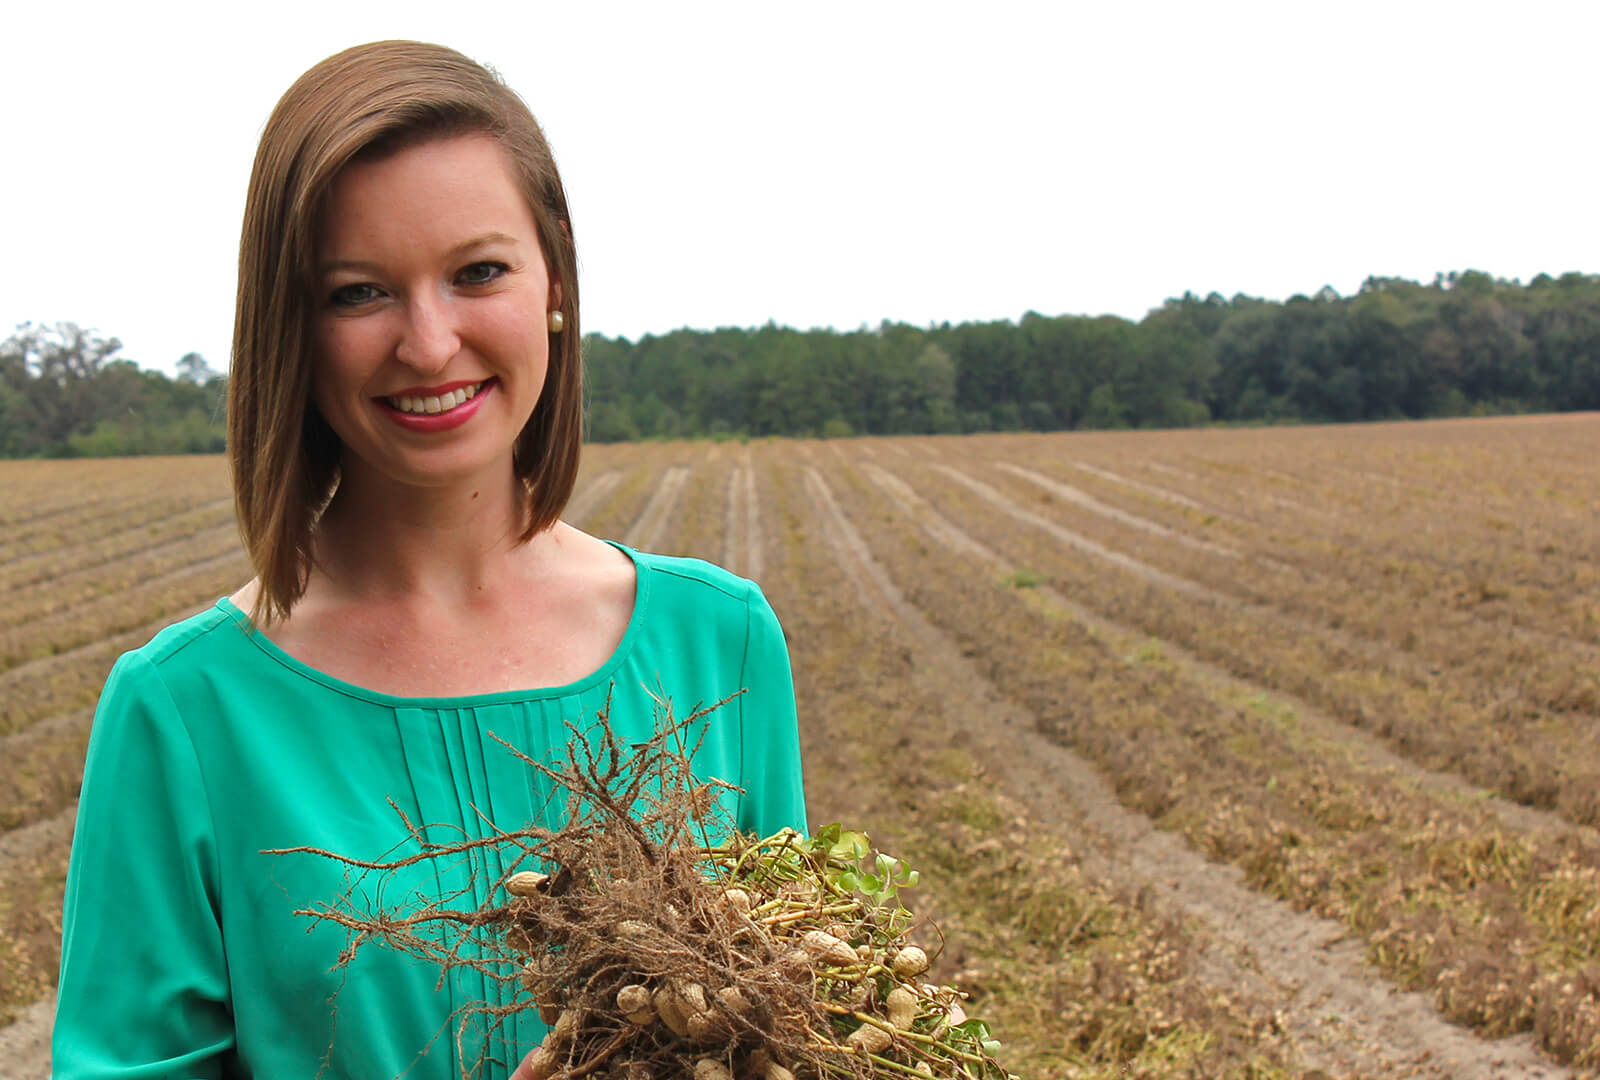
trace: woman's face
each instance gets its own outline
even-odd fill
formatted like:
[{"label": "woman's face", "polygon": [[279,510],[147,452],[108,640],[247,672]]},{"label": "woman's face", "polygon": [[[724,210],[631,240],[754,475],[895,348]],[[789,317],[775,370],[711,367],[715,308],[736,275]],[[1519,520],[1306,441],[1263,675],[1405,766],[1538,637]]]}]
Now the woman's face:
[{"label": "woman's face", "polygon": [[319,226],[313,400],[343,444],[342,483],[360,483],[374,473],[406,486],[429,487],[510,477],[513,446],[538,401],[548,369],[548,312],[555,306],[533,216],[518,190],[506,155],[492,137],[471,134],[431,140],[374,161],[350,163],[336,179]]}]

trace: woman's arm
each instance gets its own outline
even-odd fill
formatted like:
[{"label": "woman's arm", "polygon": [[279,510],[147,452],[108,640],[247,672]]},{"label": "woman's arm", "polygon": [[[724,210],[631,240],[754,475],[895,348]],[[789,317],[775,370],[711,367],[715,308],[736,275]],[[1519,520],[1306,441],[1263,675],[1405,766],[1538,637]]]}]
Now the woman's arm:
[{"label": "woman's arm", "polygon": [[54,1080],[111,1080],[140,1077],[198,1080],[222,1076],[222,1056],[235,1044],[217,898],[219,870],[208,797],[188,731],[157,669],[139,654],[127,654],[114,667],[100,699],[90,740],[65,890],[61,970],[51,1058]]}]

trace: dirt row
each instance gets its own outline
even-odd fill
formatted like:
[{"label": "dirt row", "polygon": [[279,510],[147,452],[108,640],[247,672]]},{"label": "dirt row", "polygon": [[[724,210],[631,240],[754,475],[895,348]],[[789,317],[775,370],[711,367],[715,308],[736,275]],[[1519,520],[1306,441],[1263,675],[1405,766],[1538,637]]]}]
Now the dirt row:
[{"label": "dirt row", "polygon": [[[1557,810],[1576,824],[1600,823],[1595,789],[1597,738],[1593,724],[1600,686],[1593,661],[1600,653],[1579,642],[1560,649],[1517,626],[1501,626],[1430,610],[1421,602],[1388,596],[1382,581],[1329,585],[1323,591],[1340,605],[1293,601],[1297,588],[1288,576],[1222,559],[1183,561],[1158,539],[1141,547],[1134,531],[1091,528],[1028,498],[1024,480],[1006,484],[1003,471],[934,463],[913,466],[963,488],[1015,522],[1175,595],[1147,609],[1147,629],[1166,636],[1170,620],[1188,620],[1195,637],[1184,642],[1242,676],[1265,679],[1284,689],[1316,697],[1324,708],[1385,735],[1408,755],[1434,768],[1447,768],[1532,806]],[[1351,553],[1348,562],[1381,562],[1381,554]],[[1206,610],[1220,617],[1216,634],[1208,629]],[[1389,617],[1405,632],[1378,625]],[[1291,662],[1268,657],[1298,651]]]},{"label": "dirt row", "polygon": [[[1490,1044],[1444,1022],[1421,994],[1396,994],[1392,985],[1362,961],[1360,944],[1346,940],[1343,925],[1297,912],[1248,890],[1233,869],[1208,862],[1142,816],[1125,809],[1102,777],[1088,764],[1037,733],[1037,723],[975,669],[963,652],[904,599],[816,470],[806,470],[804,482],[836,544],[841,565],[871,607],[894,617],[888,629],[918,655],[917,669],[937,683],[940,699],[950,702],[948,721],[972,733],[971,744],[991,748],[985,763],[1007,791],[1049,821],[1064,802],[1078,807],[1099,835],[1094,848],[1104,873],[1139,887],[1153,887],[1185,916],[1208,927],[1215,941],[1212,957],[1219,979],[1244,983],[1263,976],[1281,997],[1283,1015],[1310,1067],[1363,1076],[1507,1077],[1568,1075],[1538,1056],[1525,1038]],[[983,550],[968,539],[962,546],[971,551]]]},{"label": "dirt row", "polygon": [[[918,558],[901,543],[891,562],[983,658],[989,671],[1111,772],[1125,801],[1251,873],[1253,886],[1349,920],[1398,978],[1434,986],[1453,1017],[1491,1031],[1538,1029],[1554,1053],[1579,1054],[1595,1037],[1593,983],[1582,969],[1592,947],[1589,924],[1555,913],[1545,901],[1580,880],[1568,910],[1588,911],[1594,901],[1595,833],[1565,826],[1557,817],[1507,805],[1457,778],[1429,774],[1352,731],[1342,735],[1332,717],[1308,723],[1296,705],[1264,692],[1271,684],[1232,679],[1232,691],[1188,669],[1168,674],[1176,658],[1141,618],[1120,646],[1091,647],[1081,633],[1059,632],[1065,608],[1049,581],[990,560],[988,573],[957,572],[951,561]],[[1076,566],[1072,580],[1101,616],[1119,620],[1157,593],[1112,575],[1098,575],[1081,558],[1041,559],[1055,537],[995,521],[983,499],[954,500],[964,526],[1036,570]],[[1251,640],[1210,610],[1216,634],[1248,647]],[[873,541],[894,535],[867,499],[855,499],[873,519]],[[1527,862],[1481,876],[1491,866],[1478,851]],[[920,489],[943,496],[933,469],[917,473]],[[1538,954],[1539,978],[1509,969]],[[1546,942],[1527,954],[1512,939]],[[1507,975],[1509,996],[1494,988]]]}]

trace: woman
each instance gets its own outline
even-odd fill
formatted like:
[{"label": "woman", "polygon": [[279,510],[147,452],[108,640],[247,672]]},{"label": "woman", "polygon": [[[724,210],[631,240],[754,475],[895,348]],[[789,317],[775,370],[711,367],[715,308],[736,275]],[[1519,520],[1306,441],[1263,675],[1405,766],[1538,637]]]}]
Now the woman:
[{"label": "woman", "polygon": [[782,631],[757,587],[703,562],[647,555],[592,538],[558,520],[577,473],[582,403],[576,258],[563,188],[542,133],[522,102],[490,72],[444,47],[391,41],[350,49],[313,67],[286,92],[263,131],[244,218],[230,405],[230,447],[240,528],[258,577],[210,611],[169,628],[116,664],[101,699],[90,744],[67,888],[54,1068],[59,1079],[126,1077],[505,1077],[544,1032],[530,1011],[493,1033],[458,1024],[473,1001],[505,1001],[509,987],[467,969],[440,974],[394,952],[369,947],[337,971],[344,934],[292,914],[350,893],[377,908],[448,896],[464,906],[489,902],[494,868],[420,865],[409,878],[351,879],[331,860],[262,852],[308,845],[367,860],[415,850],[395,809],[443,842],[550,817],[549,793],[489,733],[535,755],[558,756],[570,723],[589,721],[610,696],[612,726],[635,741],[653,730],[652,691],[666,690],[682,709],[748,691],[713,715],[695,769],[745,789],[728,807],[742,828],[762,833],[804,824],[792,687]]}]

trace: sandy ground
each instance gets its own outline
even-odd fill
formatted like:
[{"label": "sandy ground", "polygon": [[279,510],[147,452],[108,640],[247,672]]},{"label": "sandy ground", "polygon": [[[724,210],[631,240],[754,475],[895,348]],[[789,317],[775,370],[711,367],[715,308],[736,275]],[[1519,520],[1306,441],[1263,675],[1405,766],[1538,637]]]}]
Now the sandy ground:
[{"label": "sandy ground", "polygon": [[35,1004],[10,1026],[0,1029],[0,1077],[4,1080],[44,1080],[50,1072],[49,1040],[55,1009],[55,998],[53,994],[46,999]]},{"label": "sandy ground", "polygon": [[[1335,1075],[1427,1078],[1431,1080],[1554,1080],[1572,1075],[1539,1055],[1526,1037],[1489,1042],[1445,1021],[1424,995],[1401,992],[1362,959],[1360,943],[1348,939],[1343,924],[1297,911],[1247,889],[1235,868],[1212,863],[1122,804],[1092,765],[1037,733],[1035,722],[992,686],[952,642],[904,598],[840,508],[820,473],[808,468],[805,483],[846,571],[873,609],[886,613],[885,631],[903,642],[940,698],[948,703],[946,736],[982,761],[997,785],[1028,808],[1039,822],[1066,824],[1063,806],[1074,805],[1099,835],[1091,847],[1094,870],[1115,881],[1155,885],[1170,908],[1207,928],[1207,976],[1222,983],[1256,984],[1282,1001],[1281,1021],[1297,1042],[1307,1066]],[[929,536],[977,558],[986,549],[944,520],[928,529]]]}]

